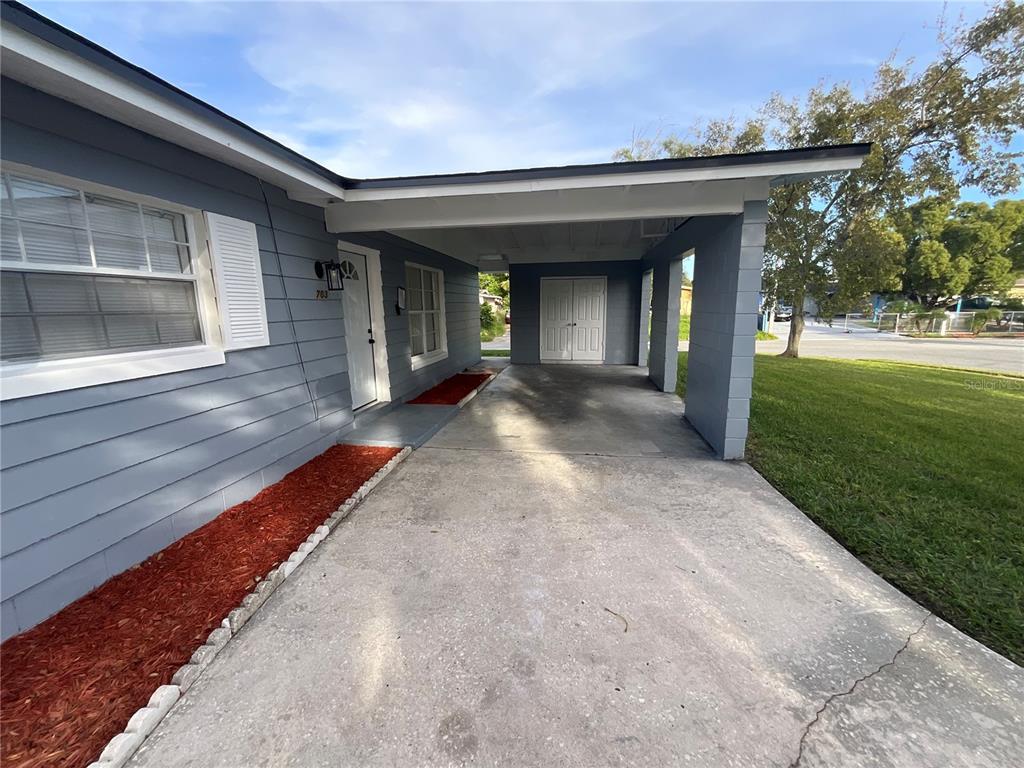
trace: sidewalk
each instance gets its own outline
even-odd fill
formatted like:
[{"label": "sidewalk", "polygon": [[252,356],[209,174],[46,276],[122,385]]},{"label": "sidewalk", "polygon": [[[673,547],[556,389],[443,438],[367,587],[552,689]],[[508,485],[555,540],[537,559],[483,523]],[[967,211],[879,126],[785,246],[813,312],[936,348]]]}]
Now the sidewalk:
[{"label": "sidewalk", "polygon": [[481,345],[482,350],[509,350],[511,342],[511,326],[506,326],[505,335],[498,337],[489,342],[482,342]]},{"label": "sidewalk", "polygon": [[[887,360],[1024,375],[1024,340],[1011,338],[945,339],[916,339],[887,333],[867,332],[846,333],[842,329],[820,324],[808,323],[801,339],[800,356],[845,359],[868,359]],[[779,354],[785,349],[789,331],[789,323],[774,323],[772,331],[779,338],[774,341],[760,341],[756,343],[756,354]],[[678,349],[685,352],[688,348],[688,341],[680,341]]]}]

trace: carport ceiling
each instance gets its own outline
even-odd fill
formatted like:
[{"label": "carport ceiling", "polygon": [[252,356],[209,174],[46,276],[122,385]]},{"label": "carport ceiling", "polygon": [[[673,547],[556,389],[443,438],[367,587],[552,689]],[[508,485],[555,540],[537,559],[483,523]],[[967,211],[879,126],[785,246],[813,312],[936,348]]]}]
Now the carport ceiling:
[{"label": "carport ceiling", "polygon": [[500,271],[510,263],[527,263],[576,261],[639,260],[644,253],[686,219],[680,218],[642,219],[492,226],[488,227],[456,227],[444,229],[421,229],[403,230],[398,233],[405,238],[487,270]]}]

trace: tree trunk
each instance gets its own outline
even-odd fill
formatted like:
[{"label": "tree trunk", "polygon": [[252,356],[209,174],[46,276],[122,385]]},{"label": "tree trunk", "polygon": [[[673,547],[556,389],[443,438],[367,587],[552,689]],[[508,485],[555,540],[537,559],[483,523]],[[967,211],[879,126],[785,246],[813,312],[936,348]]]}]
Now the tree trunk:
[{"label": "tree trunk", "polygon": [[785,357],[798,358],[800,339],[805,325],[803,305],[804,305],[804,294],[802,293],[793,297],[792,312],[789,334],[785,351],[779,355]]}]

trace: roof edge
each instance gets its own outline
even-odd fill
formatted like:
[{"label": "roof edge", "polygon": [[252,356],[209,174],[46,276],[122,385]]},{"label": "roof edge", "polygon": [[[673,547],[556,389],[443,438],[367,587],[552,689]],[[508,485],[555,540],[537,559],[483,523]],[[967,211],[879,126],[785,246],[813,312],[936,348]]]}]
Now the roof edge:
[{"label": "roof edge", "polygon": [[346,189],[381,189],[426,186],[458,185],[506,181],[521,181],[565,177],[574,177],[670,170],[692,170],[706,168],[729,167],[767,163],[866,156],[873,146],[870,142],[809,147],[681,158],[668,158],[640,161],[614,162],[461,173],[356,179],[348,179],[344,185]]},{"label": "roof edge", "polygon": [[212,117],[226,124],[231,129],[263,145],[265,149],[283,159],[297,164],[330,182],[344,188],[351,180],[336,173],[212,105],[45,16],[16,0],[3,0],[0,4],[2,19],[47,43],[106,69],[110,72],[173,102],[177,105],[205,117]]}]

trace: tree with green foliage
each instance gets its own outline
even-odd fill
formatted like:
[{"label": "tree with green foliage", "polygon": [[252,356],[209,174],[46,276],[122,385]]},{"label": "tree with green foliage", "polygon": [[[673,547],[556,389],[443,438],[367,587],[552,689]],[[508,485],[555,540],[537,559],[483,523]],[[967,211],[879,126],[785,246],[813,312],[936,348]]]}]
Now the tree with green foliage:
[{"label": "tree with green foliage", "polygon": [[892,215],[893,223],[906,242],[901,290],[904,294],[931,308],[961,295],[1004,294],[1011,289],[1019,273],[1024,272],[1019,243],[1024,225],[1024,200],[1002,200],[991,207],[985,203],[964,202],[957,205],[938,197],[927,197]]},{"label": "tree with green foliage", "polygon": [[[743,152],[772,147],[796,147],[871,141],[872,149],[859,170],[785,185],[771,193],[763,285],[767,300],[790,301],[794,312],[785,356],[797,356],[804,323],[803,299],[813,296],[825,317],[857,305],[870,291],[899,290],[908,246],[904,236],[883,218],[930,194],[956,200],[962,187],[974,187],[994,196],[1019,188],[1022,176],[1020,155],[1010,149],[1011,140],[1024,126],[1024,6],[1014,0],[1001,0],[976,24],[940,31],[938,58],[924,66],[892,57],[880,66],[870,87],[860,96],[847,84],[814,87],[803,99],[770,98],[756,117],[741,124],[730,118],[697,126],[685,140],[675,137],[650,141],[635,138],[632,146],[615,154],[621,160]],[[941,255],[930,244],[921,255],[923,263],[941,261]]]},{"label": "tree with green foliage", "polygon": [[999,308],[991,307],[987,309],[979,311],[974,313],[971,319],[971,332],[976,336],[985,330],[989,324],[994,324],[999,325],[1002,316],[1002,312]]},{"label": "tree with green foliage", "polygon": [[501,298],[503,306],[506,310],[510,307],[509,301],[510,297],[509,290],[509,277],[507,273],[480,273],[479,278],[480,289],[494,296]]},{"label": "tree with green foliage", "polygon": [[480,304],[480,323],[482,328],[488,328],[494,325],[495,321],[495,315],[492,306],[486,302]]},{"label": "tree with green foliage", "polygon": [[505,318],[502,312],[496,312],[490,303],[486,302],[482,302],[480,306],[480,332],[482,341],[489,341],[496,337],[503,335],[505,331]]}]

